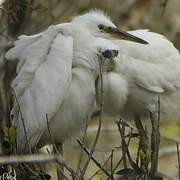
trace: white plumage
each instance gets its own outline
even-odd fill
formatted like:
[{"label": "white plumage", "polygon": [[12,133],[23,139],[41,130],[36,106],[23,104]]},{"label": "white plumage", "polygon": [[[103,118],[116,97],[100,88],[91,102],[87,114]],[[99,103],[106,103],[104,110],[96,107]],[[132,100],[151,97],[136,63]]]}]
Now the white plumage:
[{"label": "white plumage", "polygon": [[[27,37],[28,36],[20,36],[19,40],[15,43],[15,47],[6,54],[7,59],[12,59],[16,58],[20,59],[20,61],[17,70],[17,75],[12,85],[14,89],[19,102],[22,115],[24,119],[28,140],[32,144],[36,144],[43,132],[47,127],[46,113],[50,119],[58,109],[63,100],[63,98],[67,90],[69,84],[71,80],[71,70],[73,54],[73,39],[69,36],[65,36],[60,33],[61,28],[55,27],[57,26],[52,26],[45,32],[39,35]],[[18,137],[17,135],[18,145],[23,147],[26,140],[25,134],[19,110],[17,103],[15,103],[12,112],[14,116],[13,120],[13,124],[17,127]]]},{"label": "white plumage", "polygon": [[[158,95],[160,98],[160,110],[162,120],[180,120],[180,56],[178,50],[174,47],[172,43],[163,36],[156,33],[150,32],[146,30],[129,31],[129,33],[146,40],[149,44],[146,46],[132,42],[119,40],[112,41],[119,46],[119,54],[114,64],[112,71],[104,74],[104,111],[107,116],[120,116],[125,118],[132,119],[135,117],[148,118],[149,116],[149,112],[158,113]],[[98,86],[97,91],[99,96],[100,91]]]},{"label": "white plumage", "polygon": [[[83,127],[91,114],[96,92],[97,94],[97,103],[99,100],[100,90],[99,79],[95,91],[95,83],[99,74],[99,58],[97,54],[103,55],[102,61],[104,71],[103,75],[104,91],[104,113],[111,116],[117,116],[133,117],[135,116],[146,117],[149,111],[156,111],[158,96],[161,95],[161,112],[168,117],[171,113],[176,119],[179,117],[180,103],[179,99],[180,77],[180,57],[178,52],[169,41],[162,36],[145,30],[131,31],[130,34],[120,31],[116,27],[108,17],[99,11],[90,11],[92,12],[74,18],[72,22],[53,26],[51,26],[45,31],[39,34],[31,36],[22,35],[15,43],[15,47],[7,52],[6,58],[10,60],[19,59],[17,70],[17,75],[12,85],[15,91],[20,107],[20,109],[15,101],[12,111],[14,117],[12,122],[17,128],[17,139],[18,149],[23,149],[27,143],[21,117],[20,110],[24,119],[28,142],[33,146],[38,144],[43,145],[52,141],[51,140],[47,127],[46,113],[48,116],[51,133],[56,142],[61,142],[66,138],[71,136]],[[129,40],[112,40],[113,36],[117,38]],[[109,58],[109,63],[105,60]],[[115,62],[110,60],[114,58]]]},{"label": "white plumage", "polygon": [[[95,38],[93,34],[86,24],[78,22],[77,18],[73,22],[69,23],[51,26],[44,32],[33,36],[27,36],[23,35],[14,43],[15,47],[7,52],[6,57],[9,60],[20,59],[17,68],[17,75],[12,85],[17,96],[18,102],[14,102],[14,106],[11,112],[14,116],[12,124],[17,127],[17,140],[18,150],[23,150],[28,139],[29,144],[33,146],[37,145],[41,139],[40,145],[44,145],[51,141],[50,135],[47,129],[47,122],[46,115],[48,116],[51,132],[55,142],[62,142],[64,139],[73,134],[78,130],[83,127],[88,119],[95,99],[95,81],[99,73],[99,59],[98,54],[100,54],[107,50],[117,50],[117,46],[113,44],[109,41],[101,38]],[[23,121],[24,119],[25,129],[24,129],[21,116],[22,111]],[[88,20],[90,24],[94,24],[94,18],[93,21]],[[25,135],[27,132],[27,138]]]}]

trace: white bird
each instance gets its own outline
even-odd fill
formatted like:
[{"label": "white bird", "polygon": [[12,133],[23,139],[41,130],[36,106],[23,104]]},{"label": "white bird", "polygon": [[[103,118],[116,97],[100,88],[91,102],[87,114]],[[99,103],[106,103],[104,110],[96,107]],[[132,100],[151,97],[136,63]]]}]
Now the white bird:
[{"label": "white bird", "polygon": [[[62,143],[64,139],[71,136],[78,131],[85,125],[87,120],[91,113],[93,104],[95,99],[95,82],[99,73],[99,59],[97,55],[99,52],[104,56],[102,64],[109,64],[104,60],[114,58],[118,53],[118,46],[109,40],[112,34],[116,35],[118,38],[122,38],[147,44],[143,40],[122,31],[118,31],[116,27],[106,15],[98,11],[91,11],[89,13],[76,17],[69,23],[51,26],[44,32],[31,36],[27,36],[23,35],[14,43],[14,47],[7,52],[6,57],[9,60],[19,59],[17,70],[17,75],[13,81],[12,86],[17,97],[18,102],[15,101],[12,111],[13,117],[12,123],[17,129],[17,140],[18,150],[24,149],[27,142],[32,146],[39,144],[44,145],[51,142],[51,137],[48,131],[46,115],[47,113],[51,134],[55,143]],[[108,34],[101,32],[101,25],[111,28]]]},{"label": "white bird", "polygon": [[[133,42],[118,40],[111,41],[118,46],[119,55],[115,59],[114,63],[109,72],[104,72],[102,76],[103,82],[103,97],[104,101],[103,112],[106,116],[113,116],[117,120],[121,118],[125,120],[134,120],[140,136],[139,141],[139,149],[146,153],[149,151],[149,138],[142,124],[142,119],[151,119],[152,126],[151,139],[151,155],[150,157],[151,161],[150,176],[153,178],[157,176],[158,172],[157,166],[159,145],[160,141],[160,134],[157,126],[154,126],[159,120],[164,121],[180,121],[180,54],[170,41],[169,41],[162,35],[144,30],[139,30],[135,31],[129,31],[130,34],[137,36],[148,42],[147,46]],[[100,104],[101,91],[99,79],[96,84],[97,104]],[[109,28],[100,25],[101,31],[108,32]]]},{"label": "white bird", "polygon": [[[116,116],[131,120],[137,117],[143,119],[149,118],[149,114],[150,112],[156,115],[159,110],[158,103],[160,98],[160,119],[169,121],[173,120],[178,121],[180,120],[180,54],[170,41],[169,41],[162,35],[144,30],[128,31],[132,35],[139,37],[148,42],[147,46],[128,41],[114,40],[112,42],[119,46],[119,50],[118,48],[119,53],[110,72],[103,72],[104,106],[104,114],[108,116]],[[99,81],[97,84],[97,102],[99,102],[100,92]],[[108,32],[108,28],[101,26],[102,31]]]}]

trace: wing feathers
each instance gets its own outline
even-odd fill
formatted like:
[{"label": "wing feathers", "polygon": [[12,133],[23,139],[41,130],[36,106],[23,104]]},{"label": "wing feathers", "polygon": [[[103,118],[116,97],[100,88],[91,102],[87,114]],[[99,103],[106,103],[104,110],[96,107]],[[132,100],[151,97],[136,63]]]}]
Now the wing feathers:
[{"label": "wing feathers", "polygon": [[[36,41],[30,41],[34,43],[29,43],[26,48],[24,48],[19,56],[20,60],[23,56],[24,60],[24,63],[19,70],[19,72],[13,83],[13,86],[18,98],[24,120],[26,125],[26,129],[28,137],[28,139],[32,145],[35,145],[41,135],[47,127],[46,115],[47,113],[50,120],[60,106],[63,100],[70,82],[71,80],[71,71],[73,55],[73,39],[69,36],[65,36],[61,34],[61,28],[57,27],[53,27],[44,32]],[[20,149],[24,148],[26,141],[24,134],[24,130],[18,108],[15,102],[12,113],[15,115],[14,122],[18,129],[18,144]],[[20,52],[18,45],[23,44],[20,37],[19,41],[14,48],[7,56],[8,57],[12,56],[17,57],[16,55]],[[24,41],[24,38],[21,39]]]}]

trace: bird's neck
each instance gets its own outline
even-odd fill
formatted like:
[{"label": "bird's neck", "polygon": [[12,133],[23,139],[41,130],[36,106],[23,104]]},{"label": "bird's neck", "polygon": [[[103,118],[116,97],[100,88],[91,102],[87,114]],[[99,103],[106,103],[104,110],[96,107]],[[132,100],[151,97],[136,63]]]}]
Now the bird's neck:
[{"label": "bird's neck", "polygon": [[83,69],[81,70],[85,72],[84,73],[88,74],[96,79],[99,73],[99,66],[98,57],[95,52],[88,51],[88,49],[86,50],[82,52],[82,51],[78,53],[76,53],[73,63],[73,68],[78,68]]},{"label": "bird's neck", "polygon": [[81,76],[84,80],[84,76],[88,77],[90,79],[95,82],[96,78],[97,79],[99,72],[97,69],[98,68],[91,68],[93,67],[86,65],[88,64],[82,64],[84,65],[80,64],[81,65],[77,64],[75,65],[73,65],[73,67],[72,71],[75,72],[78,70],[78,73],[75,73],[75,77],[76,76],[81,79]]}]

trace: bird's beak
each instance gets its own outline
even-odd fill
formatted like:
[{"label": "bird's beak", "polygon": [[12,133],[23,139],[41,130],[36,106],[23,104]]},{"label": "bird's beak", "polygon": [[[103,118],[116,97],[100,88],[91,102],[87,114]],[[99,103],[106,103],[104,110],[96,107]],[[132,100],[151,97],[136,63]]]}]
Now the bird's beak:
[{"label": "bird's beak", "polygon": [[99,30],[103,33],[107,33],[110,34],[112,38],[117,39],[132,41],[137,43],[144,44],[149,44],[148,42],[138,37],[124,31],[120,30],[117,28],[105,26],[101,24],[98,26]]}]

